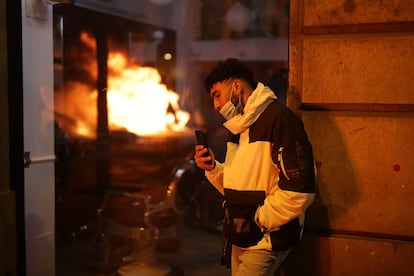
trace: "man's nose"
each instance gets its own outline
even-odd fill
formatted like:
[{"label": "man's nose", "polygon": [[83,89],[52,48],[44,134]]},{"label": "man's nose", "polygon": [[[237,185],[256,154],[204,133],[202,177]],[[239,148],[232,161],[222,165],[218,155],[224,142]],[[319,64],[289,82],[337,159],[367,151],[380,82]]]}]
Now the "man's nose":
[{"label": "man's nose", "polygon": [[214,102],[214,109],[218,111],[222,108],[221,107],[219,103],[215,101]]}]

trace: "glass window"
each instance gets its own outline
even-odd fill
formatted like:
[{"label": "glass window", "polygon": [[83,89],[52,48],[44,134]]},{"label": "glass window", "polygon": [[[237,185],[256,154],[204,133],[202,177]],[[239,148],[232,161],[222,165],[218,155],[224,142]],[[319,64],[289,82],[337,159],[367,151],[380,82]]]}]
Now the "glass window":
[{"label": "glass window", "polygon": [[240,59],[252,68],[258,81],[264,82],[274,90],[280,101],[284,102],[287,87],[289,0],[247,0],[243,1],[185,0],[117,0],[105,1],[77,0],[73,5],[54,5],[55,122],[56,180],[56,246],[57,274],[85,272],[88,276],[115,270],[121,275],[146,271],[173,271],[187,275],[200,271],[212,271],[212,275],[228,275],[229,271],[219,263],[221,252],[221,196],[208,182],[192,160],[195,141],[194,130],[200,128],[207,130],[209,146],[215,151],[218,160],[223,161],[227,134],[222,126],[223,118],[213,109],[209,94],[204,91],[203,82],[208,72],[218,61],[231,57]]}]

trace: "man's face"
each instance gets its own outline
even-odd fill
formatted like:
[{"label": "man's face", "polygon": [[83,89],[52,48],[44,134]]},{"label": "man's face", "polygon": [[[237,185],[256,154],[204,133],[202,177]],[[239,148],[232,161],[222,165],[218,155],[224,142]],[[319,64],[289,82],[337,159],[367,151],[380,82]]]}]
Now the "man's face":
[{"label": "man's face", "polygon": [[[226,80],[224,81],[218,82],[214,84],[213,85],[210,90],[210,96],[212,97],[213,101],[214,108],[218,111],[230,100],[230,96],[232,87],[232,81],[230,80]],[[234,97],[234,93],[233,91],[233,96],[231,97]]]}]

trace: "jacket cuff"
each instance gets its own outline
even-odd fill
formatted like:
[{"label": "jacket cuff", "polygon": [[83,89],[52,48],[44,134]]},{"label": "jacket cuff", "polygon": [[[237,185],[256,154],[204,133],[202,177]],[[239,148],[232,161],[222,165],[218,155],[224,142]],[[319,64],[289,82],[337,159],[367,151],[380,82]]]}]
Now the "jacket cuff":
[{"label": "jacket cuff", "polygon": [[220,166],[221,168],[222,164],[216,160],[214,160],[215,164],[212,170],[208,171],[206,169],[205,174],[206,176],[210,174],[212,175],[215,174],[220,171]]},{"label": "jacket cuff", "polygon": [[254,220],[256,224],[260,229],[262,233],[266,233],[267,231],[267,229],[263,226],[261,226],[259,219],[259,213],[262,206],[263,205],[259,205],[256,210],[254,217]]}]

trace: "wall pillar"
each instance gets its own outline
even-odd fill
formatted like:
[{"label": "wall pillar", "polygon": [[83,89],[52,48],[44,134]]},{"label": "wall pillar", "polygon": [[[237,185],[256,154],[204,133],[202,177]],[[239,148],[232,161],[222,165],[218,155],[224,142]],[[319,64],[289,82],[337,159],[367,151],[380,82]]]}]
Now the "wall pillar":
[{"label": "wall pillar", "polygon": [[284,275],[414,275],[414,243],[413,196],[414,162],[412,156],[414,149],[414,93],[414,79],[412,75],[414,68],[414,3],[410,1],[312,1],[291,1],[289,75],[288,105],[296,110],[301,115],[314,148],[317,170],[317,198],[307,213],[306,230],[302,241],[293,251],[285,264]]}]

